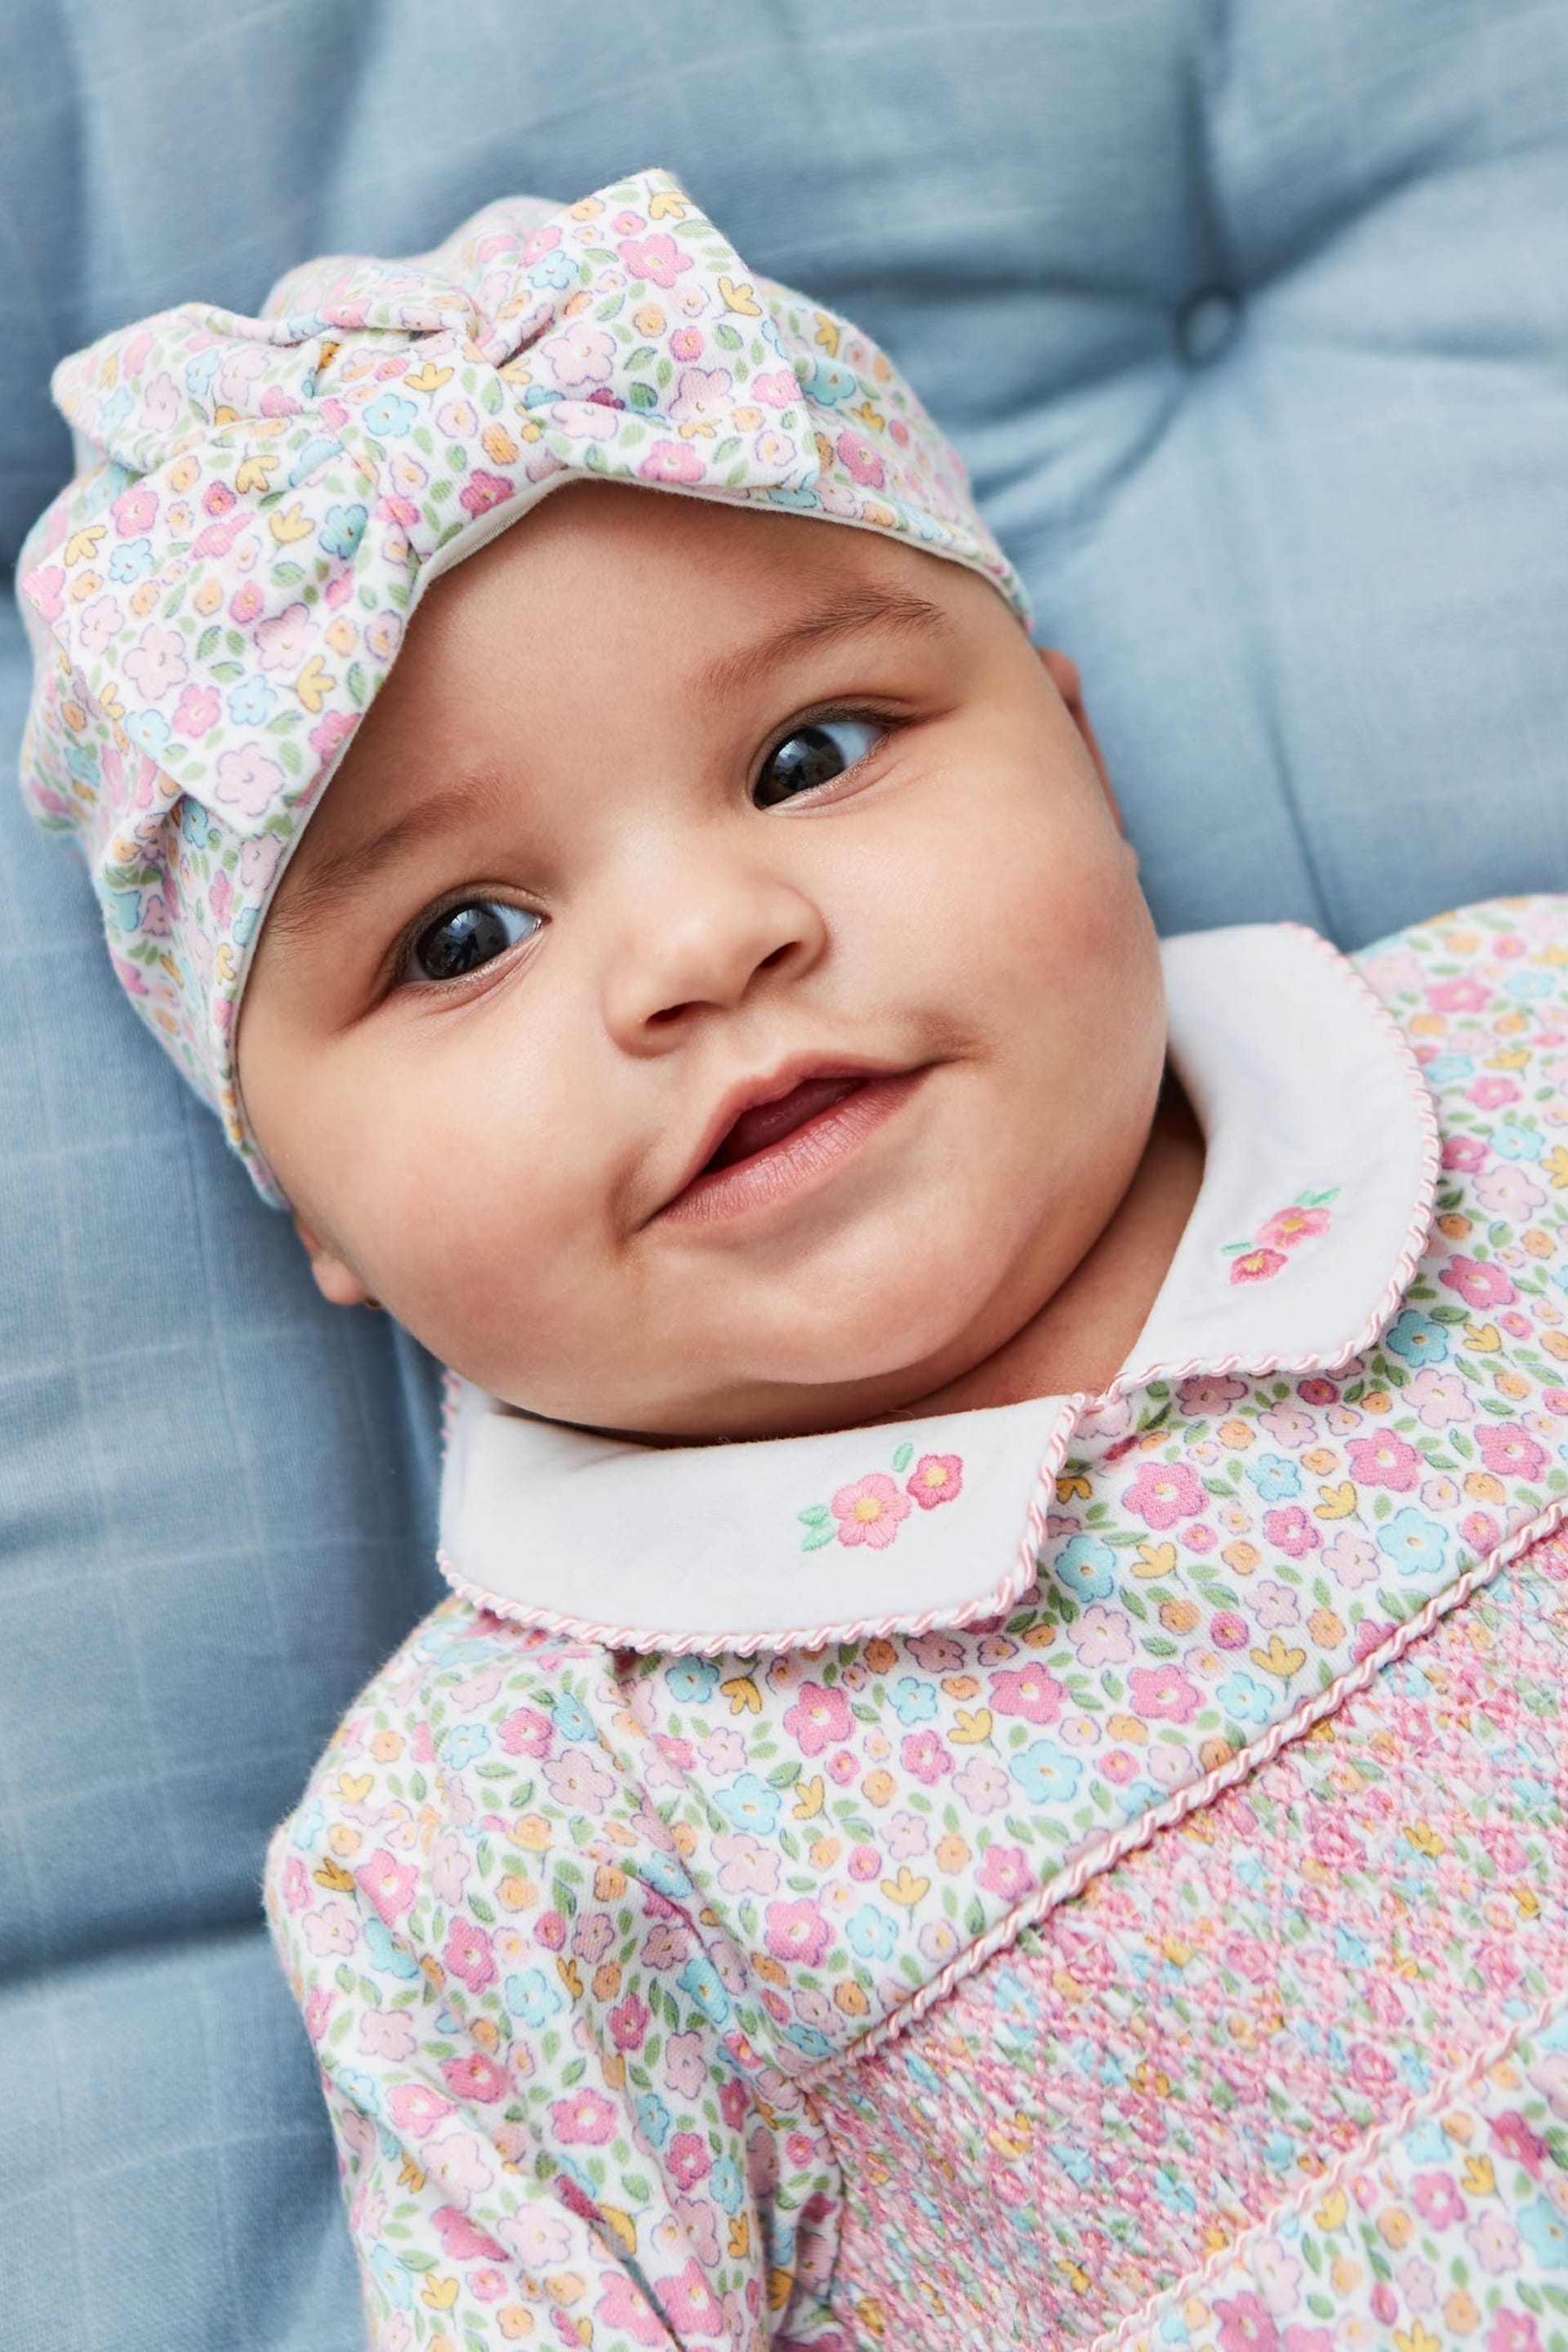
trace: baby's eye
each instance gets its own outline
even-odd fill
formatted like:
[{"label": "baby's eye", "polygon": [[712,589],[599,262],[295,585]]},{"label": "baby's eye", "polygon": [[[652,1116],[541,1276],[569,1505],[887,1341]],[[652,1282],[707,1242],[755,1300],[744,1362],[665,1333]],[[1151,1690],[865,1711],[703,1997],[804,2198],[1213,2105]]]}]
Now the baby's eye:
[{"label": "baby's eye", "polygon": [[451,908],[426,928],[412,943],[406,961],[405,976],[433,982],[449,981],[464,975],[505,952],[510,947],[533,935],[543,919],[531,911],[496,900],[473,900]]},{"label": "baby's eye", "polygon": [[858,763],[888,731],[886,728],[860,719],[819,720],[798,728],[768,755],[752,793],[754,803],[760,807],[773,806],[832,781]]}]

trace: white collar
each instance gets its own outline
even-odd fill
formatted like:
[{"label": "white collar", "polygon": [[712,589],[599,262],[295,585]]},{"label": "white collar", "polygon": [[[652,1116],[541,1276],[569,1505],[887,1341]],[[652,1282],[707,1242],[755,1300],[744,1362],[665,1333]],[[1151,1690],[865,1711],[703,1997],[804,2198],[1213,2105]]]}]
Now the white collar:
[{"label": "white collar", "polygon": [[[1144,1328],[1104,1399],[1071,1395],[805,1436],[683,1448],[649,1448],[521,1415],[451,1373],[441,1507],[441,1567],[454,1589],[504,1616],[566,1636],[633,1650],[751,1654],[971,1623],[1006,1610],[1033,1581],[1056,1475],[1081,1415],[1155,1380],[1209,1373],[1331,1370],[1371,1345],[1393,1316],[1427,1239],[1438,1144],[1431,1098],[1405,1038],[1351,964],[1315,932],[1284,923],[1189,934],[1163,944],[1171,1058],[1205,1135],[1205,1170],[1197,1202]],[[897,1545],[834,1539],[858,1489],[863,1512],[896,1515]],[[1270,1250],[1270,1222],[1298,1205],[1321,1230]],[[908,1495],[921,1477],[937,1502],[917,1507]]]}]

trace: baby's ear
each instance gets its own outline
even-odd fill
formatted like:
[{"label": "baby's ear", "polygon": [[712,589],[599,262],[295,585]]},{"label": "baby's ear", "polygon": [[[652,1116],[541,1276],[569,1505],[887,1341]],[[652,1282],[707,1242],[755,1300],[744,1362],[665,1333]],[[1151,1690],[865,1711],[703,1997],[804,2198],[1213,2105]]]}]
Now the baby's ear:
[{"label": "baby's ear", "polygon": [[1037,653],[1082,738],[1119,828],[1125,831],[1120,806],[1110,777],[1106,762],[1087,710],[1079,669],[1072,658],[1055,647],[1037,646]]},{"label": "baby's ear", "polygon": [[341,1256],[310,1228],[298,1212],[292,1213],[297,1234],[309,1256],[314,1279],[322,1296],[331,1303],[344,1307],[365,1306],[374,1307],[380,1304],[373,1298],[360,1278]]}]

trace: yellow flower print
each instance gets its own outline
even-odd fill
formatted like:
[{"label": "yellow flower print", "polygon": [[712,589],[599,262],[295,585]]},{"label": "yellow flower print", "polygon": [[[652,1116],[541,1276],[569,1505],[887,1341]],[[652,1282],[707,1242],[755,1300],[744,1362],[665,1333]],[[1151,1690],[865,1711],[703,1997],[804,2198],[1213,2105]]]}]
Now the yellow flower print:
[{"label": "yellow flower print", "polygon": [[1405,1824],[1403,1833],[1407,1842],[1417,1851],[1434,1859],[1439,1858],[1447,1850],[1446,1841],[1425,1821]]},{"label": "yellow flower print", "polygon": [[1056,1480],[1056,1490],[1058,1502],[1065,1505],[1074,1500],[1089,1501],[1092,1491],[1089,1480],[1081,1471],[1076,1470],[1058,1474]]},{"label": "yellow flower print", "polygon": [[816,315],[815,342],[817,346],[825,350],[832,359],[837,356],[841,338],[838,323],[826,313],[819,311]]},{"label": "yellow flower print", "polygon": [[432,394],[451,380],[455,371],[451,366],[440,367],[430,362],[426,362],[417,368],[408,372],[404,378],[405,388],[420,394]]},{"label": "yellow flower print", "polygon": [[1336,2188],[1328,2192],[1313,2214],[1315,2226],[1325,2231],[1332,2231],[1344,2226],[1348,2214],[1348,2198],[1343,2189]]},{"label": "yellow flower print", "polygon": [[286,511],[272,514],[268,519],[269,530],[274,540],[280,545],[294,543],[310,535],[314,527],[300,501],[296,500]]},{"label": "yellow flower print", "polygon": [[660,190],[654,194],[648,203],[648,215],[651,220],[679,219],[686,217],[691,209],[689,203],[681,194],[672,190]]},{"label": "yellow flower print", "polygon": [[85,526],[71,534],[67,540],[64,553],[64,562],[67,568],[92,559],[107,531],[107,524],[93,523]]},{"label": "yellow flower print", "polygon": [[994,1721],[990,1709],[984,1707],[973,1710],[961,1707],[955,1711],[954,1724],[950,1736],[954,1745],[983,1744],[990,1739]]},{"label": "yellow flower print", "polygon": [[757,317],[762,316],[762,307],[756,299],[754,287],[748,281],[734,281],[724,275],[718,278],[718,289],[727,310],[738,316]]},{"label": "yellow flower print", "polygon": [[1307,1651],[1303,1649],[1286,1649],[1281,1634],[1271,1633],[1268,1649],[1248,1649],[1248,1658],[1262,1675],[1278,1675],[1281,1682],[1289,1682],[1291,1675],[1299,1675],[1307,1662]]},{"label": "yellow flower print", "polygon": [[1409,2329],[1394,2331],[1394,2342],[1398,2352],[1442,2352],[1441,2338],[1427,2330],[1418,2319]]},{"label": "yellow flower print", "polygon": [[743,1713],[760,1714],[762,1704],[760,1689],[753,1677],[738,1675],[721,1684],[721,1694],[729,1700],[731,1716],[738,1716]]},{"label": "yellow flower print", "polygon": [[1335,1485],[1321,1485],[1319,1488],[1320,1501],[1314,1507],[1314,1516],[1320,1519],[1333,1521],[1350,1517],[1357,1511],[1359,1500],[1356,1486],[1347,1480]]},{"label": "yellow flower print", "polygon": [[888,1900],[900,1906],[911,1910],[919,1905],[930,1891],[931,1882],[926,1876],[915,1877],[906,1863],[901,1864],[896,1878],[884,1878],[880,1883],[880,1891]]},{"label": "yellow flower print", "polygon": [[319,713],[328,694],[335,688],[336,680],[326,668],[320,654],[311,656],[294,682],[294,690],[307,711],[313,715]]},{"label": "yellow flower print", "polygon": [[1175,1545],[1168,1541],[1157,1542],[1144,1540],[1139,1545],[1132,1562],[1132,1571],[1135,1577],[1143,1580],[1158,1580],[1172,1575],[1176,1568],[1177,1556]]},{"label": "yellow flower print", "polygon": [[826,1784],[822,1775],[815,1775],[799,1782],[796,1786],[792,1811],[794,1818],[798,1821],[813,1820],[822,1813],[826,1800]]},{"label": "yellow flower print", "polygon": [[270,476],[280,462],[280,452],[258,450],[247,453],[237,471],[235,485],[237,495],[243,498],[253,492],[268,493],[270,488]]}]

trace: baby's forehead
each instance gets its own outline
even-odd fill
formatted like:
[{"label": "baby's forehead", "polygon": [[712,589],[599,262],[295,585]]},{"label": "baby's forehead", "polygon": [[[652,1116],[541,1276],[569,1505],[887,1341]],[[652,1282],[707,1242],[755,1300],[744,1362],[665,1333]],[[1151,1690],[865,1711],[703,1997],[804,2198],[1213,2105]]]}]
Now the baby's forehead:
[{"label": "baby's forehead", "polygon": [[1009,606],[984,580],[927,551],[858,530],[825,531],[809,520],[739,502],[659,494],[617,485],[571,486],[431,586],[410,623],[399,665],[383,690],[387,708],[415,707],[449,691],[489,700],[522,673],[554,688],[600,694],[620,670],[670,686],[684,682],[703,698],[743,690],[795,662],[805,650],[879,632],[902,636],[973,625],[978,614],[1016,635],[1018,624]]}]

